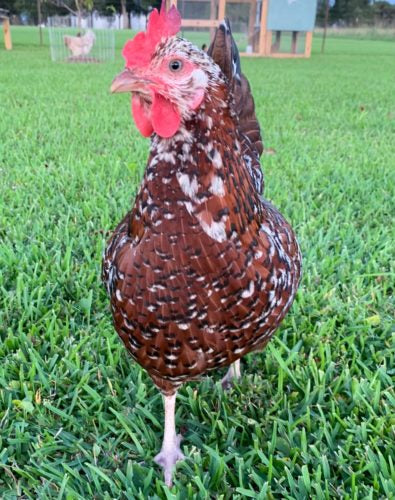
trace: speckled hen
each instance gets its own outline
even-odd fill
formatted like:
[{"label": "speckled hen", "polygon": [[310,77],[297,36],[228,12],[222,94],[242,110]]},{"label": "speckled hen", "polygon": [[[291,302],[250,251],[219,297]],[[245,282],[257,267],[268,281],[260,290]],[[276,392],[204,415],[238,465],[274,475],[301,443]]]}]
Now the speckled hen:
[{"label": "speckled hen", "polygon": [[138,128],[144,136],[151,137],[151,148],[144,176],[133,207],[120,223],[108,243],[103,264],[103,277],[110,296],[115,328],[133,359],[146,369],[164,396],[165,420],[163,446],[155,461],[163,467],[166,483],[171,486],[174,463],[183,458],[174,418],[176,391],[182,384],[209,371],[230,365],[224,384],[240,374],[239,359],[246,354],[265,346],[291,306],[300,280],[301,257],[295,236],[290,226],[275,207],[262,198],[263,181],[259,160],[262,149],[261,135],[248,82],[241,73],[239,56],[227,21],[222,22],[207,54],[176,35],[180,27],[180,15],[174,7],[167,12],[163,5],[160,13],[154,10],[150,16],[147,31],[139,34],[124,47],[126,68],[112,83],[112,92],[132,92],[132,114]]}]

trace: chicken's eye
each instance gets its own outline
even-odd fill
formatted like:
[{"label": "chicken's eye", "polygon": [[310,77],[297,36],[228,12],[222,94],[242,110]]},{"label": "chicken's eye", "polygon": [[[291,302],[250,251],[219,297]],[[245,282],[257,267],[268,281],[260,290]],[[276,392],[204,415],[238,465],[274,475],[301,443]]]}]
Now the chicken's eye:
[{"label": "chicken's eye", "polygon": [[169,69],[173,72],[178,72],[182,69],[183,65],[181,60],[177,59],[174,59],[169,62]]}]

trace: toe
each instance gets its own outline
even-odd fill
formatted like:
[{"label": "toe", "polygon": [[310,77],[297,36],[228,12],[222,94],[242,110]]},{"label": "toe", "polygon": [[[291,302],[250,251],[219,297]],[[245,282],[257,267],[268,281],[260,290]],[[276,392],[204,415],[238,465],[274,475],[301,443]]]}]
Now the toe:
[{"label": "toe", "polygon": [[232,389],[234,386],[234,384],[232,380],[228,378],[224,377],[221,381],[221,384],[224,391],[228,391]]},{"label": "toe", "polygon": [[171,470],[164,469],[164,476],[166,487],[167,485],[170,489],[171,488],[173,484],[172,480],[172,476],[173,468],[169,469]]},{"label": "toe", "polygon": [[161,452],[154,457],[154,461],[163,468],[165,484],[169,487],[173,486],[172,485],[172,479],[173,471],[177,462],[185,458],[179,446],[180,441],[181,443],[182,435],[177,435],[176,442],[174,447],[170,449],[162,449]]}]

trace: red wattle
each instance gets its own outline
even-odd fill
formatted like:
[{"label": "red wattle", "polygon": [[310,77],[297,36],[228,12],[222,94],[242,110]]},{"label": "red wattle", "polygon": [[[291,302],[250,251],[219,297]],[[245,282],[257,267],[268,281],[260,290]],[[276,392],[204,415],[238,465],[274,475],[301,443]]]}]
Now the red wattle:
[{"label": "red wattle", "polygon": [[154,131],[151,120],[148,114],[148,110],[144,106],[141,101],[139,97],[133,94],[132,99],[132,113],[137,127],[141,133],[145,137],[150,137]]},{"label": "red wattle", "polygon": [[153,128],[156,133],[163,138],[168,138],[173,136],[179,129],[181,120],[179,113],[171,102],[163,97],[159,94],[154,93],[151,114],[151,119]]}]

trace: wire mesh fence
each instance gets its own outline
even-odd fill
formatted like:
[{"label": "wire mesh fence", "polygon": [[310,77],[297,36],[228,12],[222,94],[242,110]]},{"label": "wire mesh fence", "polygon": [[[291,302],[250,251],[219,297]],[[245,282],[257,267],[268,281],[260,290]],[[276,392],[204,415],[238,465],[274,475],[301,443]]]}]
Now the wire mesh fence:
[{"label": "wire mesh fence", "polygon": [[115,40],[114,31],[110,29],[94,29],[86,27],[82,28],[73,27],[67,18],[51,18],[49,25],[49,35],[51,59],[55,62],[94,63],[100,63],[114,60],[115,48]]},{"label": "wire mesh fence", "polygon": [[[225,8],[225,15],[231,22],[232,32],[240,51],[250,53],[258,51],[259,36],[261,27],[260,24],[261,18],[262,0],[227,0]],[[213,21],[218,19],[219,11],[219,0],[178,0],[177,5],[183,19],[201,21]],[[190,39],[198,45],[208,44],[214,35],[215,27],[202,27],[197,24],[188,24],[182,30],[183,35]]]}]

